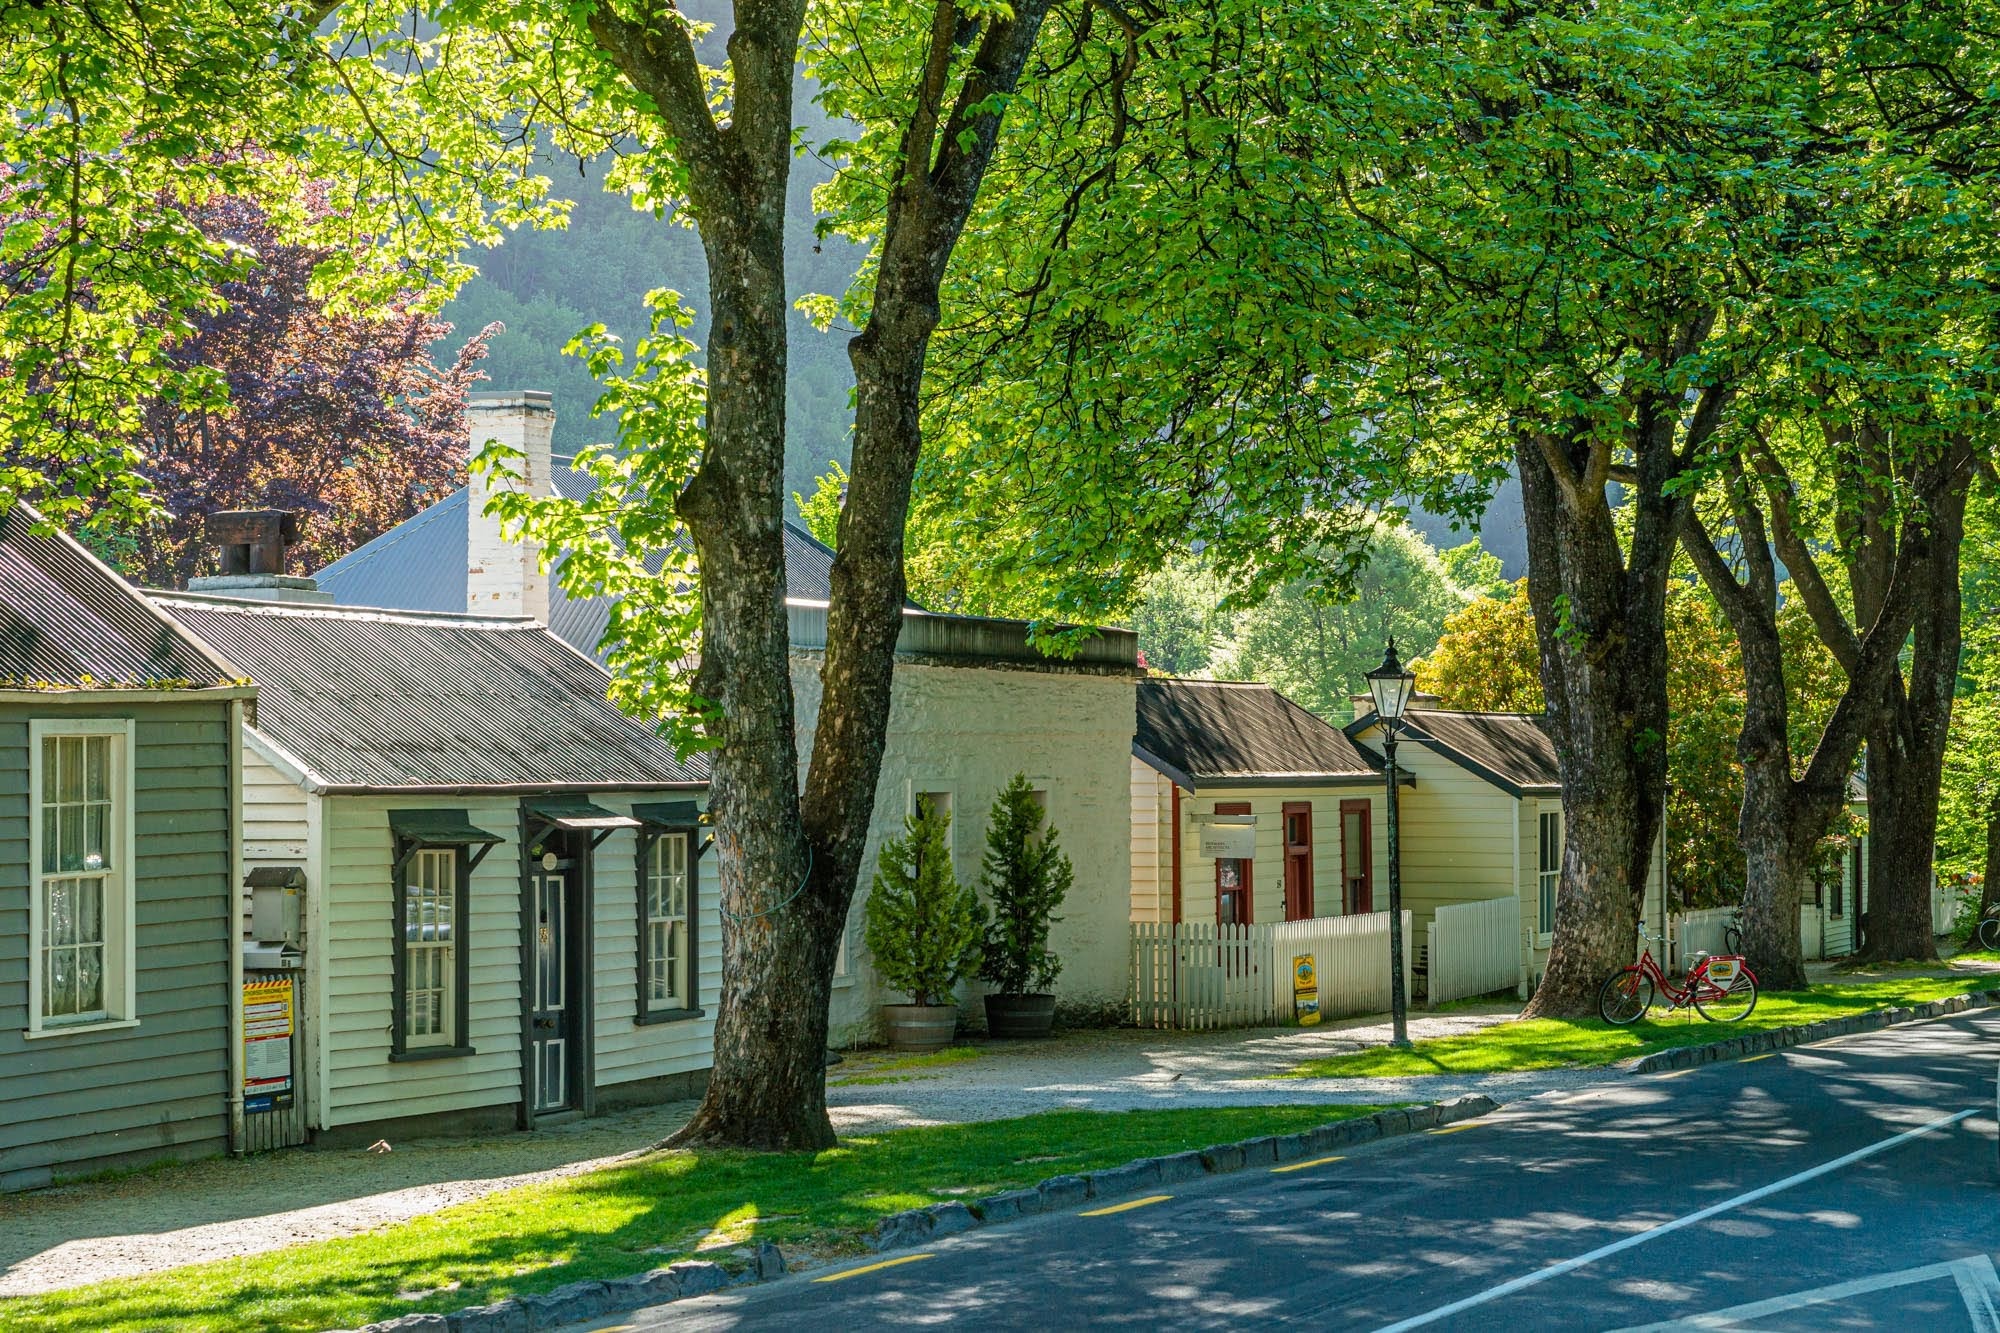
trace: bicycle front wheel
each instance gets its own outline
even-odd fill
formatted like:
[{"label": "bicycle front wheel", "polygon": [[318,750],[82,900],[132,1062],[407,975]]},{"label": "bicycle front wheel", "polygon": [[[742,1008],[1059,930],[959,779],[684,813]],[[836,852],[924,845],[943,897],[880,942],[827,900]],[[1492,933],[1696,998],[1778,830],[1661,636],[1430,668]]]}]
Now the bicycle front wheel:
[{"label": "bicycle front wheel", "polygon": [[1724,928],[1724,935],[1725,953],[1732,955],[1739,955],[1742,950],[1741,928],[1731,925]]},{"label": "bicycle front wheel", "polygon": [[2000,917],[1988,917],[1980,922],[1977,931],[1978,943],[1986,950],[2000,949]]},{"label": "bicycle front wheel", "polygon": [[1637,966],[1622,969],[1609,975],[1600,988],[1598,1006],[1601,1017],[1612,1026],[1626,1026],[1646,1015],[1654,1000],[1654,984]]},{"label": "bicycle front wheel", "polygon": [[1705,978],[1693,988],[1693,1003],[1704,1018],[1716,1022],[1739,1022],[1750,1016],[1757,1003],[1758,989],[1755,977],[1745,968],[1739,968],[1737,975],[1726,985],[1718,985]]}]

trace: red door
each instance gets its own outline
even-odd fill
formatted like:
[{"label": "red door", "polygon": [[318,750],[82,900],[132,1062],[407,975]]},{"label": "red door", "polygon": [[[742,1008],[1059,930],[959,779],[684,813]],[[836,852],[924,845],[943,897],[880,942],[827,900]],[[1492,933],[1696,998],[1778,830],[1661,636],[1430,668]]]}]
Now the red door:
[{"label": "red door", "polygon": [[1365,799],[1344,800],[1340,803],[1342,878],[1345,912],[1349,914],[1372,913],[1372,849],[1371,802]]},{"label": "red door", "polygon": [[[1252,923],[1253,863],[1250,858],[1221,858],[1216,861],[1216,918],[1218,925],[1246,925]],[[1213,809],[1216,815],[1247,815],[1252,812],[1248,802],[1218,802]]]},{"label": "red door", "polygon": [[1285,868],[1286,920],[1291,921],[1310,919],[1314,914],[1312,852],[1312,815],[1310,802],[1285,802],[1282,807]]}]

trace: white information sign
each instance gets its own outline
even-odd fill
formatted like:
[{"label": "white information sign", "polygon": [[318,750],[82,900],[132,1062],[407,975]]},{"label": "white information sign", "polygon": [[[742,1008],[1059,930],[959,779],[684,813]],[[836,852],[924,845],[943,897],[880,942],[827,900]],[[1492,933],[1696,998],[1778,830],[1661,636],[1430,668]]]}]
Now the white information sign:
[{"label": "white information sign", "polygon": [[1200,854],[1207,859],[1254,859],[1256,829],[1254,816],[1229,816],[1200,825]]}]

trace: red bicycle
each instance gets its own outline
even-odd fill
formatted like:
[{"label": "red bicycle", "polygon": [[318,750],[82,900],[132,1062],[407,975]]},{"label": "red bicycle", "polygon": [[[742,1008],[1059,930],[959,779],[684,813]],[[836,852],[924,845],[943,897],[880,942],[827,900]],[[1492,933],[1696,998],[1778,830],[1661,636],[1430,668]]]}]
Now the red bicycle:
[{"label": "red bicycle", "polygon": [[[1746,1019],[1756,1007],[1759,983],[1743,958],[1737,955],[1713,956],[1700,952],[1687,974],[1685,987],[1678,987],[1663,973],[1647,946],[1637,963],[1607,976],[1599,991],[1598,1010],[1607,1024],[1626,1026],[1647,1015],[1658,995],[1666,998],[1668,1014],[1690,1005],[1708,1021],[1734,1022]],[[1664,936],[1649,935],[1641,925],[1640,939],[1664,942]]]}]

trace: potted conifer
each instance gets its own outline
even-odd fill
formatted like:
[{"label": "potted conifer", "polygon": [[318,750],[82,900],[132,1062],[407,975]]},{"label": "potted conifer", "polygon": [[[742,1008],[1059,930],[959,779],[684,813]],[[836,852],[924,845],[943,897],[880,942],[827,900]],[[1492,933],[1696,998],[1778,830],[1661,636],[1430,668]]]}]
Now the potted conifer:
[{"label": "potted conifer", "polygon": [[972,891],[956,881],[947,844],[950,814],[920,800],[918,811],[906,819],[906,834],[883,845],[866,908],[865,940],[878,974],[889,987],[910,995],[911,1004],[883,1006],[890,1047],[923,1052],[947,1047],[955,1033],[957,1013],[951,990],[978,965],[981,925],[979,905]]},{"label": "potted conifer", "polygon": [[1017,774],[997,797],[990,812],[981,879],[988,906],[980,976],[997,989],[984,1000],[991,1037],[1046,1037],[1053,1028],[1054,996],[1049,991],[1061,969],[1061,960],[1049,947],[1050,928],[1059,918],[1054,915],[1073,883],[1073,865],[1061,850],[1054,826],[1043,829],[1044,812],[1025,776]]}]

